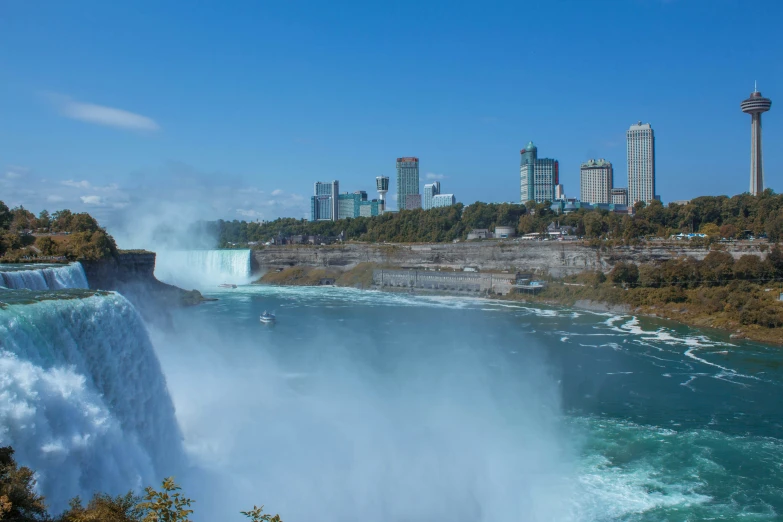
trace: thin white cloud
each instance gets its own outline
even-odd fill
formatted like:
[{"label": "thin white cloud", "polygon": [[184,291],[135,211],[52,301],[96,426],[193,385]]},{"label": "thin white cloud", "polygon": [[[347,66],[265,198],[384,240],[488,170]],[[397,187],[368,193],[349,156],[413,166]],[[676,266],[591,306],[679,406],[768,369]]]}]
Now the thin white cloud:
[{"label": "thin white cloud", "polygon": [[9,179],[16,179],[22,177],[22,174],[18,172],[13,171],[10,171],[6,172],[5,177]]},{"label": "thin white cloud", "polygon": [[51,195],[46,198],[47,202],[54,203],[62,202],[66,199],[61,196],[57,195]]},{"label": "thin white cloud", "polygon": [[55,105],[61,115],[72,119],[105,126],[128,130],[149,131],[156,131],[160,129],[158,123],[151,118],[121,109],[77,101],[67,96],[55,94],[46,95]]},{"label": "thin white cloud", "polygon": [[447,176],[442,174],[428,173],[425,176],[427,180],[442,180],[447,178]]},{"label": "thin white cloud", "polygon": [[94,195],[91,195],[87,196],[81,196],[80,198],[83,203],[89,205],[99,205],[103,204],[103,200],[100,196]]},{"label": "thin white cloud", "polygon": [[70,180],[66,180],[61,182],[62,185],[75,188],[86,189],[90,189],[91,185],[87,180],[78,181]]},{"label": "thin white cloud", "polygon": [[273,196],[278,196],[282,194],[283,194],[283,190],[279,189],[275,189],[271,194]]},{"label": "thin white cloud", "polygon": [[262,218],[264,213],[251,209],[244,209],[238,208],[235,210],[238,215],[249,218]]}]

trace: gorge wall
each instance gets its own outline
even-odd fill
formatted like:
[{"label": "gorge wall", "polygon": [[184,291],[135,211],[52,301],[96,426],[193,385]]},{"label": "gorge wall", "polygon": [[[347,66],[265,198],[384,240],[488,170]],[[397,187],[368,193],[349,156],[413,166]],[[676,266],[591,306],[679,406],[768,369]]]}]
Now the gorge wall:
[{"label": "gorge wall", "polygon": [[[650,244],[643,246],[593,247],[578,243],[552,241],[540,242],[483,241],[475,242],[428,244],[366,244],[352,243],[339,245],[315,246],[288,245],[284,246],[268,246],[253,252],[253,268],[262,273],[272,269],[294,266],[304,266],[348,270],[361,263],[373,263],[380,266],[422,268],[438,267],[460,269],[466,266],[473,266],[483,270],[505,270],[534,271],[558,277],[585,271],[599,270],[608,271],[619,261],[642,263],[660,261],[686,256],[702,259],[709,253],[709,249],[684,243],[673,243]],[[758,244],[729,245],[726,249],[737,259],[744,254],[765,255]]]}]

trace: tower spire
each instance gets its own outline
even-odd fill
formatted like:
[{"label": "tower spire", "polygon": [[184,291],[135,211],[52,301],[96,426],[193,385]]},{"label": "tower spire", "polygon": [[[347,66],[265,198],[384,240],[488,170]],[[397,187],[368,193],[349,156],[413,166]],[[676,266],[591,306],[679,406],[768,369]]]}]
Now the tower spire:
[{"label": "tower spire", "polygon": [[758,92],[757,87],[757,81],[754,80],[754,92]]}]

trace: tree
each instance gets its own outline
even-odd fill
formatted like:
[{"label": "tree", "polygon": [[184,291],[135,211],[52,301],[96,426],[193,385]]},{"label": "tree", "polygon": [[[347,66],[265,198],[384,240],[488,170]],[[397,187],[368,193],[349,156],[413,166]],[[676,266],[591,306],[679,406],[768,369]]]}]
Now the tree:
[{"label": "tree", "polygon": [[46,507],[44,498],[35,492],[35,485],[34,472],[26,467],[19,467],[13,458],[14,450],[9,446],[0,448],[0,520],[6,520],[16,522],[32,522],[43,521],[47,519]]},{"label": "tree", "polygon": [[282,522],[279,515],[273,515],[263,513],[263,507],[265,506],[258,507],[254,505],[253,510],[239,512],[252,520],[252,522]]},{"label": "tree", "polygon": [[716,224],[712,223],[708,223],[702,225],[700,229],[700,233],[704,234],[712,238],[720,237],[720,228]]},{"label": "tree", "polygon": [[42,210],[39,214],[37,221],[37,225],[36,223],[37,228],[44,228],[49,229],[51,222],[51,218],[47,210]]},{"label": "tree", "polygon": [[720,227],[720,234],[721,238],[725,238],[730,239],[736,237],[737,233],[736,227],[730,224],[727,224]]},{"label": "tree", "polygon": [[619,262],[615,265],[610,273],[610,277],[612,282],[620,284],[630,284],[632,285],[637,283],[639,279],[639,270],[636,264],[632,263]]},{"label": "tree", "polygon": [[38,237],[36,241],[36,245],[39,249],[43,255],[51,256],[57,254],[58,248],[57,244],[51,237],[47,236]]},{"label": "tree", "polygon": [[180,488],[174,481],[174,477],[168,477],[162,481],[162,490],[158,491],[151,487],[145,489],[146,493],[144,501],[137,506],[140,508],[146,510],[146,515],[142,522],[191,522],[189,516],[194,510],[188,509],[193,501],[179,493]]},{"label": "tree", "polygon": [[11,213],[9,208],[5,205],[3,201],[0,201],[0,230],[7,230],[10,226],[13,219],[13,215]]},{"label": "tree", "polygon": [[145,510],[140,506],[140,497],[129,493],[115,497],[101,493],[96,493],[86,507],[82,506],[81,498],[77,497],[70,501],[69,509],[60,516],[57,522],[139,522],[144,518]]}]

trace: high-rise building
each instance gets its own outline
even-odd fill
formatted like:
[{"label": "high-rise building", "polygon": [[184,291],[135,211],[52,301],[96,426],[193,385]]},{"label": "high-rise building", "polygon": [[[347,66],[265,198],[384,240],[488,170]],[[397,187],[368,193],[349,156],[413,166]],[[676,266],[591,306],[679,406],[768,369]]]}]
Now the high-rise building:
[{"label": "high-rise building", "polygon": [[628,192],[626,188],[612,188],[610,192],[611,198],[610,203],[616,205],[628,205]]},{"label": "high-rise building", "polygon": [[422,207],[422,200],[420,194],[409,194],[405,196],[405,204],[404,209],[408,210],[421,209]]},{"label": "high-rise building", "polygon": [[331,182],[316,182],[314,185],[314,196],[311,197],[311,221],[336,220],[339,218],[339,182],[335,180]]},{"label": "high-rise building", "polygon": [[557,184],[555,187],[555,200],[564,200],[567,198],[566,197],[563,184]]},{"label": "high-rise building", "polygon": [[[397,159],[396,165],[397,171],[397,202],[399,210],[403,210],[408,209],[407,204],[408,199],[407,196],[412,195],[419,195],[419,159],[415,157],[402,157]],[[418,197],[419,205],[417,208],[421,208],[421,198]]]},{"label": "high-rise building", "polygon": [[433,207],[432,200],[434,196],[440,194],[440,182],[436,181],[429,184],[424,184],[424,195],[422,205],[423,210],[427,210]]},{"label": "high-rise building", "polygon": [[742,111],[751,115],[751,151],[750,174],[750,193],[753,195],[758,195],[764,191],[763,167],[762,158],[762,137],[761,114],[771,109],[771,99],[762,97],[761,93],[754,87],[754,91],[748,99],[744,100],[741,104]]},{"label": "high-rise building", "polygon": [[531,140],[525,148],[521,150],[521,164],[520,171],[521,187],[520,200],[523,204],[533,200],[539,203],[555,200],[555,186],[559,184],[559,165],[557,160],[537,157],[537,149]]},{"label": "high-rise building", "polygon": [[377,176],[376,179],[376,184],[377,190],[379,194],[379,212],[383,213],[385,209],[385,200],[386,194],[389,189],[389,177],[385,176]]},{"label": "high-rise building", "polygon": [[640,120],[637,124],[631,126],[627,132],[627,163],[628,185],[628,204],[632,206],[639,201],[650,202],[655,199],[655,146],[654,133],[649,123],[642,124]]},{"label": "high-rise building", "polygon": [[381,204],[382,202],[376,199],[369,201],[361,201],[359,205],[359,217],[367,217],[378,216],[382,211]]},{"label": "high-rise building", "polygon": [[430,208],[446,207],[454,205],[456,201],[454,194],[435,194],[432,199],[432,203]]},{"label": "high-rise building", "polygon": [[607,204],[611,202],[611,190],[613,186],[613,168],[611,163],[603,159],[596,160],[591,159],[587,162],[580,165],[580,201],[587,203],[598,203]]}]

